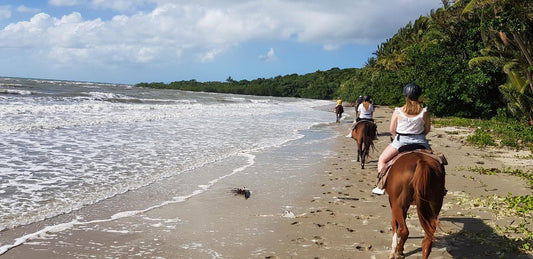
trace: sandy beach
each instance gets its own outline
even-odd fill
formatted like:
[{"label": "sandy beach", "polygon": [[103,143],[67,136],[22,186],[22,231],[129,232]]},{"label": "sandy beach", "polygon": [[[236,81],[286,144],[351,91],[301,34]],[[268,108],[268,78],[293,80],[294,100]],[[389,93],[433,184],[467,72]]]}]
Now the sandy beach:
[{"label": "sandy beach", "polygon": [[[257,156],[252,166],[237,169],[240,177],[228,177],[211,186],[211,191],[191,198],[186,203],[168,202],[168,197],[173,197],[173,189],[188,187],[173,179],[102,202],[96,208],[86,208],[86,223],[43,232],[27,242],[8,251],[0,258],[288,258],[387,258],[390,252],[391,239],[390,212],[387,195],[378,196],[370,193],[376,179],[377,158],[389,141],[388,129],[391,109],[378,106],[374,116],[378,125],[379,138],[364,171],[356,160],[355,140],[346,137],[354,117],[353,108],[346,107],[349,116],[333,127],[335,137],[327,139],[327,148],[323,142],[302,142]],[[504,250],[511,240],[496,230],[518,226],[522,220],[487,202],[509,195],[530,195],[532,190],[525,180],[504,174],[484,175],[468,170],[469,167],[531,169],[533,160],[523,158],[528,154],[509,150],[480,149],[465,145],[461,139],[462,129],[435,128],[428,136],[434,149],[445,154],[448,159],[446,185],[448,191],[440,217],[441,227],[437,232],[431,258],[532,258],[532,254],[516,254]],[[414,208],[410,209],[408,221],[410,236],[404,248],[407,258],[421,258],[420,246],[423,236]],[[91,217],[102,218],[106,208],[125,206],[121,211],[129,211],[132,215],[114,220],[112,215],[104,216],[112,220],[90,221]],[[247,186],[253,192],[249,199],[231,193],[231,187]],[[284,161],[292,149],[305,150],[300,160]],[[227,168],[231,171],[234,166],[230,164],[213,164],[211,168],[202,168],[205,172]],[[156,200],[161,197],[164,202],[142,211],[135,209],[147,207],[145,200]],[[33,225],[33,229],[41,229],[59,218]]]},{"label": "sandy beach", "polygon": [[[287,233],[285,237],[287,246],[276,251],[279,258],[387,258],[390,252],[391,241],[390,212],[387,195],[379,196],[370,193],[376,179],[377,158],[389,141],[388,125],[392,110],[385,107],[378,107],[374,116],[378,125],[379,137],[370,161],[363,171],[355,159],[356,150],[355,143],[352,139],[344,137],[348,131],[351,122],[346,121],[338,126],[339,136],[335,140],[338,150],[337,157],[323,162],[317,170],[321,170],[321,177],[313,193],[306,201],[308,209],[304,214],[286,222]],[[529,195],[533,192],[526,181],[517,177],[500,174],[496,175],[482,175],[468,170],[469,167],[532,169],[533,163],[532,158],[516,158],[527,156],[528,152],[518,152],[510,150],[480,149],[465,145],[459,135],[446,134],[449,131],[459,129],[434,128],[428,136],[434,150],[443,152],[448,159],[446,185],[448,192],[440,215],[441,227],[436,233],[436,238],[430,258],[532,258],[532,254],[515,254],[502,251],[509,239],[495,232],[495,228],[504,228],[518,225],[521,219],[500,212],[506,208],[490,208],[486,201],[495,195],[505,198],[509,192],[515,195]],[[405,247],[405,255],[410,258],[421,258],[420,247],[423,235],[414,206],[409,211],[408,224],[410,235]],[[528,224],[528,230],[532,231],[532,225]]]}]

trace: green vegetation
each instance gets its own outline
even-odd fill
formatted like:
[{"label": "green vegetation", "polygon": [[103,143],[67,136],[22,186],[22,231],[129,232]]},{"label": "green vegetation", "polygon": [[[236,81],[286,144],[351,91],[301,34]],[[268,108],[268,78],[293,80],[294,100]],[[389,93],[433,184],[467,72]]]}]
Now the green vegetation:
[{"label": "green vegetation", "polygon": [[[531,1],[515,0],[458,0],[453,3],[449,0],[442,0],[443,7],[432,11],[429,15],[421,17],[399,29],[395,35],[378,46],[373,57],[370,57],[363,68],[338,69],[338,68],[301,75],[294,74],[265,79],[245,80],[236,81],[230,77],[224,82],[198,82],[194,80],[166,83],[141,83],[137,86],[213,92],[310,98],[323,99],[333,99],[338,96],[348,102],[354,102],[359,95],[365,94],[372,95],[375,104],[399,106],[403,104],[402,88],[409,82],[414,82],[422,86],[425,103],[433,114],[439,117],[449,116],[488,119],[499,116],[533,126],[533,19],[533,5]],[[501,142],[489,140],[495,136],[481,130],[470,141],[484,145],[502,144],[513,146],[513,141],[501,137]]]},{"label": "green vegetation", "polygon": [[[507,250],[515,250],[529,253],[533,252],[533,233],[531,227],[533,216],[533,195],[514,196],[512,193],[508,193],[507,197],[502,198],[495,195],[489,196],[484,199],[477,198],[473,199],[469,199],[472,206],[477,207],[483,206],[491,209],[501,215],[508,215],[520,218],[520,221],[516,224],[511,223],[503,228],[499,226],[494,227],[500,235],[507,237],[503,239],[500,245]],[[527,180],[530,186],[533,187],[533,170],[524,170],[508,168],[499,169],[495,168],[485,168],[476,166],[472,168],[468,168],[469,171],[476,172],[487,175],[491,175],[506,174],[516,176]],[[465,200],[460,200],[461,203],[466,202]]]},{"label": "green vegetation", "polygon": [[[533,170],[524,171],[519,169],[505,168],[501,169],[493,168],[486,169],[486,168],[476,166],[476,167],[471,168],[473,167],[467,168],[470,170],[468,171],[476,172],[487,175],[506,174],[516,176],[527,180],[530,186],[533,187]],[[533,201],[532,199],[531,201],[531,205],[533,205]],[[533,208],[533,206],[529,207]]]},{"label": "green vegetation", "polygon": [[489,120],[472,119],[453,117],[448,117],[440,119],[435,119],[431,122],[435,127],[452,126],[466,127],[476,129],[474,134],[466,138],[466,141],[476,146],[501,146],[514,148],[518,149],[529,148],[533,155],[533,128],[523,123],[508,119],[503,116],[497,116]]},{"label": "green vegetation", "polygon": [[497,225],[493,225],[494,233],[472,233],[468,231],[461,231],[460,234],[470,239],[475,240],[481,244],[491,243],[493,245],[499,247],[503,255],[508,252],[515,252],[529,254],[533,253],[533,233],[530,229],[533,216],[533,196],[529,195],[525,196],[512,196],[510,193],[507,198],[502,198],[496,195],[491,195],[483,198],[461,197],[456,198],[457,203],[470,208],[474,207],[479,208],[486,208],[490,210],[500,218],[517,218],[508,225],[503,226]]},{"label": "green vegetation", "polygon": [[507,203],[509,208],[514,210],[518,213],[525,213],[533,211],[533,196],[531,195],[519,196],[512,196],[512,194],[508,194],[510,195],[504,199],[505,203]]},{"label": "green vegetation", "polygon": [[266,79],[261,78],[250,81],[246,80],[236,81],[230,77],[224,82],[206,82],[202,83],[195,80],[170,82],[170,84],[160,83],[140,83],[136,85],[142,87],[165,88],[176,89],[190,91],[199,91],[223,93],[230,93],[250,95],[271,96],[298,97],[316,99],[334,99],[336,95],[336,90],[341,83],[349,79],[359,70],[354,68],[346,69],[333,68],[327,71],[320,71],[300,76],[295,74]]}]

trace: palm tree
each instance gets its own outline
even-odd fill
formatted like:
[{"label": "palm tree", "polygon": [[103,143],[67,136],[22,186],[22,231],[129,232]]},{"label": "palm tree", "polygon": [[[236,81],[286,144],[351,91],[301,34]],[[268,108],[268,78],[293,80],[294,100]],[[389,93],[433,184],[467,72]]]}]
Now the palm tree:
[{"label": "palm tree", "polygon": [[533,93],[528,86],[529,82],[520,77],[516,72],[512,71],[508,74],[508,82],[505,84],[499,87],[500,90],[504,95],[508,102],[508,107],[511,112],[516,115],[522,115],[529,119],[529,125],[533,125]]},{"label": "palm tree", "polygon": [[498,45],[503,44],[504,47],[496,46],[498,49],[506,51],[509,49],[515,52],[511,59],[513,66],[508,63],[506,67],[511,70],[516,71],[523,76],[529,81],[529,87],[533,92],[533,4],[531,1],[517,0],[470,0],[463,10],[463,14],[472,14],[477,12],[489,20],[483,26],[490,34],[495,35],[501,40],[501,44],[494,43]]},{"label": "palm tree", "polygon": [[[508,76],[508,82],[499,88],[502,93],[509,102],[508,108],[516,114],[524,114],[529,120],[529,124],[533,125],[532,111],[533,75],[533,1],[515,0],[467,0],[469,1],[463,10],[462,14],[478,14],[481,16],[483,32],[488,36],[485,42],[487,48],[482,51],[483,56],[470,60],[469,65],[473,66],[487,63],[498,64]],[[526,91],[527,85],[530,88]]]}]

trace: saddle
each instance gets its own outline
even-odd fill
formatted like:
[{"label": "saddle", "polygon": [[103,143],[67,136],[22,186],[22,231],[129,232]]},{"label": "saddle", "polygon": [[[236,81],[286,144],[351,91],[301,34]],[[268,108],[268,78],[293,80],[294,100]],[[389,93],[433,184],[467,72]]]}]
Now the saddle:
[{"label": "saddle", "polygon": [[427,149],[423,146],[418,144],[410,144],[412,145],[407,145],[400,148],[399,151],[400,153],[391,159],[386,165],[385,170],[384,170],[378,174],[378,181],[377,185],[381,190],[385,186],[386,180],[391,167],[394,163],[396,161],[401,157],[411,153],[420,153],[428,156],[434,159],[442,165],[447,165],[448,163],[445,157],[442,153],[434,151]]},{"label": "saddle", "polygon": [[371,120],[363,118],[362,118],[354,124],[351,129],[353,130],[356,129],[356,128],[360,123],[365,122],[363,121],[374,123],[375,125],[375,122]]}]

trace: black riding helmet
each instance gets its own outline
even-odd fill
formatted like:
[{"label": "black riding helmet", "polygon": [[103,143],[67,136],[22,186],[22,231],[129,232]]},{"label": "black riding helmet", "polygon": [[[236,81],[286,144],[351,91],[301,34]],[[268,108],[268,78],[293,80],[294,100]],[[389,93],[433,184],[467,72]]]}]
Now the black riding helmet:
[{"label": "black riding helmet", "polygon": [[364,101],[369,102],[370,102],[371,98],[371,96],[367,95],[366,94],[363,98]]},{"label": "black riding helmet", "polygon": [[408,83],[404,88],[403,92],[404,96],[408,97],[410,100],[417,101],[421,94],[421,87],[414,83]]}]

